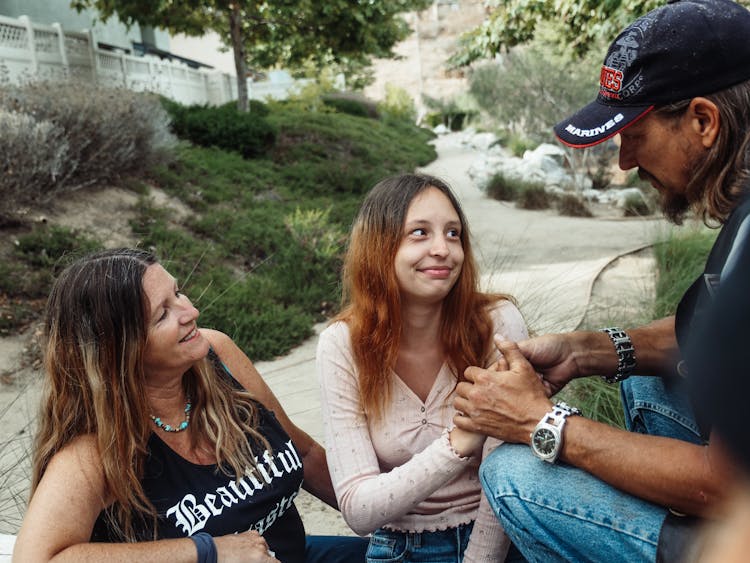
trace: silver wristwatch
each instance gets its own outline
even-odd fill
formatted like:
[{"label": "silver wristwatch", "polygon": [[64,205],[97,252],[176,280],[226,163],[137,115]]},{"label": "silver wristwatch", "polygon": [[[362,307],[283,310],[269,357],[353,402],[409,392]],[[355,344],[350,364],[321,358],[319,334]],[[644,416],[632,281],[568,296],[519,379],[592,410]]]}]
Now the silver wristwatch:
[{"label": "silver wristwatch", "polygon": [[550,463],[554,463],[559,455],[562,448],[563,434],[562,434],[565,423],[568,416],[581,414],[581,410],[570,406],[563,402],[557,402],[551,411],[544,415],[531,434],[531,447],[534,454],[541,459]]}]

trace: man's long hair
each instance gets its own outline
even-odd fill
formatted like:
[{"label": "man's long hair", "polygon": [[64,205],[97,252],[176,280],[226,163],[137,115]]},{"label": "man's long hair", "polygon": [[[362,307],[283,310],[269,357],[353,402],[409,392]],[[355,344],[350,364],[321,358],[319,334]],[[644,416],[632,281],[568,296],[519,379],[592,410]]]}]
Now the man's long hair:
[{"label": "man's long hair", "polygon": [[[147,268],[158,262],[153,254],[137,249],[118,249],[99,252],[80,259],[70,265],[59,275],[48,298],[44,326],[45,345],[44,350],[45,384],[33,457],[32,495],[38,485],[52,457],[77,437],[90,435],[95,438],[102,466],[107,496],[114,501],[104,512],[110,528],[123,541],[133,541],[156,537],[156,512],[141,486],[147,452],[147,442],[154,427],[149,417],[150,409],[144,392],[146,377],[143,362],[147,339],[149,302],[143,288],[143,277]],[[257,408],[249,394],[234,387],[211,360],[205,358],[194,365],[183,377],[183,388],[192,403],[190,427],[193,446],[202,441],[211,443],[221,471],[241,478],[247,469],[255,466],[252,445],[268,443],[256,432]]]},{"label": "man's long hair", "polygon": [[[747,184],[750,174],[750,80],[715,93],[703,96],[716,104],[719,110],[720,128],[716,141],[701,161],[696,165],[685,192],[685,197],[707,224],[713,222],[724,223],[729,215],[749,188]],[[691,99],[678,102],[660,107],[654,112],[668,118],[679,118],[689,106]]]}]

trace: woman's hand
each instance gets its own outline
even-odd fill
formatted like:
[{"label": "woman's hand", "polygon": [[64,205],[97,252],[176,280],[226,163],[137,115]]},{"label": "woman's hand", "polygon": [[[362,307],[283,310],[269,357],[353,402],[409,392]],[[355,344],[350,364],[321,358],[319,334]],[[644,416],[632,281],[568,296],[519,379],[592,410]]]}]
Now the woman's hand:
[{"label": "woman's hand", "polygon": [[218,560],[223,563],[281,563],[269,551],[268,545],[263,537],[257,531],[251,530],[242,533],[225,535],[214,539],[217,550]]}]

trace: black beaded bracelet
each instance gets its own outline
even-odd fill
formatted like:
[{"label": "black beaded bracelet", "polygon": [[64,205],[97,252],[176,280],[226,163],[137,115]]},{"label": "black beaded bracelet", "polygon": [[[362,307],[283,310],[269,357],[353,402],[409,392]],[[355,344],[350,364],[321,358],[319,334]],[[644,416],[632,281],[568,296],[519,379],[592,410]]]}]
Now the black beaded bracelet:
[{"label": "black beaded bracelet", "polygon": [[603,375],[602,378],[609,383],[616,383],[624,380],[631,376],[636,366],[636,360],[634,348],[631,340],[628,334],[618,327],[607,327],[599,330],[608,335],[614,345],[618,358],[618,366],[617,371],[613,376]]},{"label": "black beaded bracelet", "polygon": [[195,543],[198,556],[198,563],[217,563],[217,552],[213,537],[209,534],[205,532],[201,532],[189,537]]}]

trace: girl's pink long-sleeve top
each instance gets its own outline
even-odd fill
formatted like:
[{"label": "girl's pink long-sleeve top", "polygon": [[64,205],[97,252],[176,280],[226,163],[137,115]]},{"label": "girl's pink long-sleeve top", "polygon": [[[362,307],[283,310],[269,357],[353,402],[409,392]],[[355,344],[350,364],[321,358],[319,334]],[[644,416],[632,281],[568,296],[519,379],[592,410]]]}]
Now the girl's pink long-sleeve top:
[{"label": "girl's pink long-sleeve top", "polygon": [[[390,403],[386,407],[381,421],[373,424],[360,408],[358,377],[353,357],[348,326],[341,321],[326,328],[320,335],[317,351],[317,367],[321,393],[328,464],[340,509],[345,520],[356,533],[365,535],[381,527],[406,532],[417,532],[441,530],[475,521],[464,561],[503,561],[509,542],[485,497],[478,479],[478,469],[481,459],[460,457],[451,447],[448,436],[454,414],[453,401],[456,379],[447,365],[443,365],[425,402],[421,401],[397,375],[393,372]],[[518,309],[509,301],[501,301],[491,311],[495,333],[507,340],[521,340],[528,337],[525,323]],[[483,458],[501,442],[488,438],[483,449]]]}]

